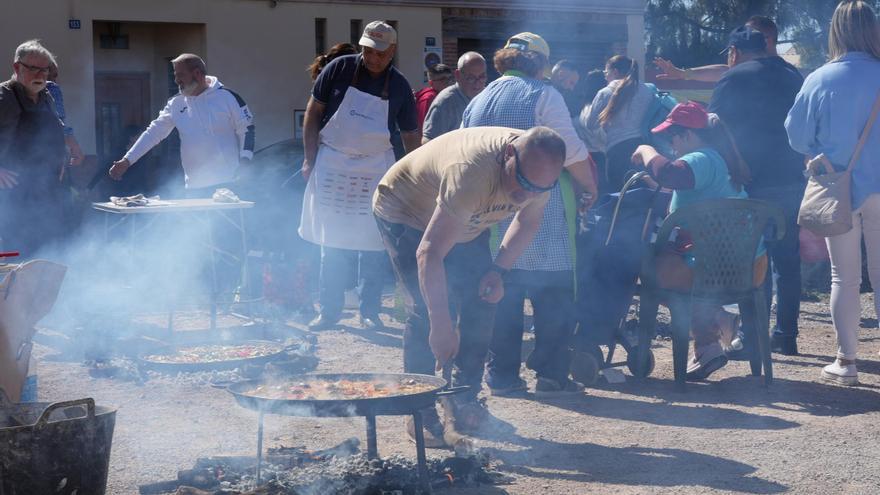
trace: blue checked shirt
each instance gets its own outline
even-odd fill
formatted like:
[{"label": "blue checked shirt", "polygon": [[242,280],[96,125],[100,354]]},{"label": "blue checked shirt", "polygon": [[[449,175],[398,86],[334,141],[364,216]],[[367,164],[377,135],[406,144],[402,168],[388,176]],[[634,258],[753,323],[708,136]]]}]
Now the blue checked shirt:
[{"label": "blue checked shirt", "polygon": [[[502,77],[492,82],[479,94],[471,100],[463,115],[462,127],[499,126],[526,130],[536,126],[536,109],[539,99],[547,88],[543,81],[518,77]],[[558,185],[551,191],[550,197],[545,207],[541,225],[532,242],[515,263],[513,269],[532,271],[567,271],[573,269],[572,254],[569,238],[560,186]],[[509,218],[498,224],[499,236],[494,247],[497,251],[504,234],[513,219]]]}]

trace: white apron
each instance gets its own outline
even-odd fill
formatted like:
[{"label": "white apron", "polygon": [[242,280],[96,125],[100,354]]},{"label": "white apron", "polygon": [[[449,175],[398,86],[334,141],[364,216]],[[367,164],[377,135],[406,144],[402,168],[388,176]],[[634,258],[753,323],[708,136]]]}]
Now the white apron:
[{"label": "white apron", "polygon": [[299,235],[307,241],[323,246],[361,251],[383,251],[384,247],[372,211],[372,198],[379,181],[395,160],[387,124],[389,108],[387,99],[390,69],[386,77],[382,98],[358,90],[355,86],[360,68],[358,68],[340,106],[320,132],[320,142],[315,163],[305,191]]}]

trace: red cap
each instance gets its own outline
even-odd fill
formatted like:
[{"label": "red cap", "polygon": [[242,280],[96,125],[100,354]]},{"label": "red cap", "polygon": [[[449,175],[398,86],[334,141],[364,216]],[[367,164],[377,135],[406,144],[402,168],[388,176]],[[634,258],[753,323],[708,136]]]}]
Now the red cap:
[{"label": "red cap", "polygon": [[652,133],[660,133],[666,130],[673,125],[677,125],[688,128],[695,129],[700,129],[708,127],[708,114],[704,107],[697,102],[687,101],[689,102],[677,104],[670,112],[664,121],[651,130]]}]

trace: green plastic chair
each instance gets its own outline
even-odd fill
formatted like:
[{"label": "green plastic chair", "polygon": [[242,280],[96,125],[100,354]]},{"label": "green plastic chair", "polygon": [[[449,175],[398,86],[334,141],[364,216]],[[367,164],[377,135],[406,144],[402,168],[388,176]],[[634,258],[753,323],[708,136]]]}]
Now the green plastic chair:
[{"label": "green plastic chair", "polygon": [[[658,233],[657,242],[650,246],[643,259],[639,311],[639,341],[649,345],[638,345],[637,365],[640,377],[648,376],[645,372],[651,340],[655,333],[658,305],[663,300],[668,306],[672,317],[673,355],[676,388],[685,390],[689,340],[691,326],[691,303],[696,301],[720,305],[738,304],[749,343],[751,371],[754,376],[760,376],[763,367],[765,385],[772,383],[772,366],[769,341],[769,319],[763,285],[754,288],[754,264],[756,251],[769,223],[775,228],[775,240],[781,239],[785,233],[785,226],[781,209],[763,201],[744,199],[719,199],[705,201],[679,209],[665,219]],[[661,288],[658,284],[655,261],[676,227],[686,229],[693,239],[694,271],[694,282],[690,292],[684,293]]]}]

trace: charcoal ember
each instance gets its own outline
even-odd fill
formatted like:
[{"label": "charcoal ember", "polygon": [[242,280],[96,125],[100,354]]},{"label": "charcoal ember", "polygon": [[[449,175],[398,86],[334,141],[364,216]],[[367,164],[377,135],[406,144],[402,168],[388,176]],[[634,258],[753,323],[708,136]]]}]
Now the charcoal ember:
[{"label": "charcoal ember", "polygon": [[[379,493],[410,495],[422,492],[417,462],[400,455],[393,455],[383,459],[369,459],[365,453],[357,453],[352,455],[342,456],[331,455],[297,466],[272,462],[273,456],[267,455],[261,473],[262,487],[254,489],[255,482],[252,458],[218,456],[198,460],[197,469],[222,473],[222,480],[209,495],[328,495],[334,494],[355,495],[371,495]],[[428,483],[434,488],[462,485],[504,484],[507,480],[490,470],[488,456],[472,456],[467,458],[453,457],[442,459],[433,458],[428,460]],[[283,447],[271,450],[276,457],[284,453],[310,452],[300,448]]]},{"label": "charcoal ember", "polygon": [[191,486],[197,488],[201,488],[205,489],[212,488],[219,485],[219,482],[217,478],[217,471],[213,469],[206,469],[191,469],[178,471],[178,480],[181,485]]}]

